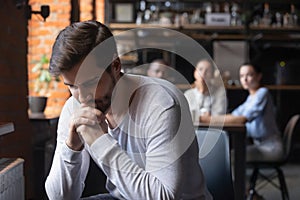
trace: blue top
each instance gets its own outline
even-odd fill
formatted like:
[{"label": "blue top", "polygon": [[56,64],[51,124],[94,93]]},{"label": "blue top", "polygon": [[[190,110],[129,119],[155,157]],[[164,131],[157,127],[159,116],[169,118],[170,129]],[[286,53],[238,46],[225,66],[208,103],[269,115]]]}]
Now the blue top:
[{"label": "blue top", "polygon": [[255,139],[264,139],[274,135],[279,135],[280,133],[276,123],[273,100],[269,93],[267,88],[261,87],[263,88],[258,89],[254,95],[249,95],[244,103],[235,109],[232,113],[232,115],[239,116],[243,116],[247,118],[246,127],[247,131],[247,135]]}]

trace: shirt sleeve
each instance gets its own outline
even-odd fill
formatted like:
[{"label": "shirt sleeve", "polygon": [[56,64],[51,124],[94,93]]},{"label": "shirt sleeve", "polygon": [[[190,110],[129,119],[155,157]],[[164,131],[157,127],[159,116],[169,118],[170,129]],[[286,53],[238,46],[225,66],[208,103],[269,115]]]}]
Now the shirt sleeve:
[{"label": "shirt sleeve", "polygon": [[[52,165],[48,176],[45,183],[45,187],[47,195],[50,200],[79,200],[84,187],[84,181],[87,174],[89,163],[89,156],[86,150],[80,151],[73,151],[67,146],[65,142],[68,135],[69,120],[71,116],[71,112],[68,108],[72,102],[69,100],[64,107],[61,114],[58,125],[56,149],[54,155]],[[83,159],[86,164],[87,165],[82,165]]]},{"label": "shirt sleeve", "polygon": [[213,99],[211,113],[213,115],[219,115],[226,114],[227,106],[227,101],[226,92],[224,88],[220,87],[221,88],[218,88],[214,94]]},{"label": "shirt sleeve", "polygon": [[234,115],[238,116],[242,116],[246,117],[249,122],[251,121],[261,114],[264,110],[266,106],[268,98],[267,99],[268,91],[266,88],[260,88],[256,93],[255,95],[249,98],[249,96],[246,101],[247,102],[245,102],[234,110],[232,113]]},{"label": "shirt sleeve", "polygon": [[184,92],[184,95],[188,103],[190,111],[193,110],[194,110],[198,109],[197,105],[197,101],[196,101],[197,99],[195,95],[194,94],[194,88],[190,89]]},{"label": "shirt sleeve", "polygon": [[[178,199],[180,192],[180,185],[183,181],[182,167],[183,163],[176,148],[177,144],[171,145],[177,130],[176,119],[178,120],[179,109],[175,106],[163,112],[160,111],[159,118],[151,126],[144,129],[148,136],[143,143],[147,146],[145,154],[145,167],[140,166],[129,157],[126,151],[122,150],[116,141],[111,136],[107,134],[100,137],[92,144],[91,149],[98,163],[101,165],[104,172],[110,181],[115,185],[122,196],[122,198],[129,199]],[[154,110],[153,113],[157,113],[158,110]],[[171,126],[170,124],[175,124]]]}]

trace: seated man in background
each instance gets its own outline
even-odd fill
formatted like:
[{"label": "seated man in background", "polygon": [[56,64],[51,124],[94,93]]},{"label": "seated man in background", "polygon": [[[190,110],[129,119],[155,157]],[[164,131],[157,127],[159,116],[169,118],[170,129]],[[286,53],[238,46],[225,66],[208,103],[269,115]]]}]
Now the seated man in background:
[{"label": "seated man in background", "polygon": [[199,117],[202,115],[218,115],[226,113],[227,105],[226,92],[223,85],[217,84],[214,81],[214,67],[212,62],[208,59],[203,59],[198,62],[196,67],[194,71],[194,79],[195,77],[194,87],[184,92],[184,94],[188,102],[191,112],[195,122],[199,121]]},{"label": "seated man in background", "polygon": [[166,70],[165,68],[169,66],[168,65],[167,62],[162,59],[156,59],[154,60],[150,63],[148,68],[147,71],[147,76],[151,77],[160,78],[165,78],[165,74]]},{"label": "seated man in background", "polygon": [[50,72],[56,76],[61,75],[72,95],[65,104],[59,119],[57,134],[57,143],[52,165],[45,184],[47,194],[50,200],[77,200],[81,197],[91,157],[107,177],[106,187],[110,194],[100,194],[87,199],[125,199],[132,200],[189,199],[210,200],[211,196],[206,188],[204,178],[198,160],[198,147],[187,103],[182,93],[171,83],[162,79],[154,79],[144,76],[125,74],[121,73],[121,64],[117,54],[115,40],[110,30],[104,25],[96,21],[86,21],[72,24],[60,32],[54,44],[50,61]]}]

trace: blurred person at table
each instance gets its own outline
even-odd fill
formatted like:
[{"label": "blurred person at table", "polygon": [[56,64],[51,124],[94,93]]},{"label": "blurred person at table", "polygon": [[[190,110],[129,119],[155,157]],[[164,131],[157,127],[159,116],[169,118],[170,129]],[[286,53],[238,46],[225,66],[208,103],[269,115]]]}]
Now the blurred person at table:
[{"label": "blurred person at table", "polygon": [[96,21],[85,21],[71,24],[60,32],[54,44],[50,61],[50,70],[52,74],[62,76],[72,95],[64,105],[58,124],[56,148],[51,169],[45,184],[47,194],[50,200],[80,200],[84,188],[91,157],[107,177],[106,188],[110,194],[99,194],[83,199],[129,199],[134,200],[155,199],[212,199],[205,185],[205,181],[198,160],[198,147],[189,113],[188,106],[183,94],[171,83],[162,79],[154,79],[144,76],[125,74],[121,72],[121,64],[117,54],[115,40],[110,30],[104,25]]},{"label": "blurred person at table", "polygon": [[276,160],[282,156],[283,150],[282,141],[280,136],[280,132],[276,123],[273,100],[267,88],[263,87],[260,83],[262,76],[261,69],[255,65],[250,63],[246,63],[241,66],[239,71],[241,84],[244,89],[249,91],[249,94],[245,102],[233,110],[231,114],[216,116],[200,116],[200,122],[225,123],[245,123],[248,137],[254,141],[247,146],[247,155],[246,157],[247,161],[260,160]]},{"label": "blurred person at table", "polygon": [[208,59],[203,59],[198,62],[194,71],[194,76],[195,80],[194,83],[194,87],[184,92],[184,94],[188,102],[192,115],[195,121],[199,121],[199,116],[202,115],[210,116],[211,115],[217,115],[226,114],[227,103],[226,94],[225,90],[223,85],[217,84],[214,78],[214,67],[212,61]]},{"label": "blurred person at table", "polygon": [[169,66],[167,62],[165,60],[161,59],[156,59],[154,60],[150,63],[148,68],[147,71],[147,76],[151,77],[160,78],[165,78],[166,68],[167,67]]}]

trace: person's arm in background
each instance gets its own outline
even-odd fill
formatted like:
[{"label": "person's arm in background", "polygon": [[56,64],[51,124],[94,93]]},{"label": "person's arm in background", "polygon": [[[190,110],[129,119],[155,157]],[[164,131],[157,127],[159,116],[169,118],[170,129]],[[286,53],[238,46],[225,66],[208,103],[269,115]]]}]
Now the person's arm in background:
[{"label": "person's arm in background", "polygon": [[214,95],[212,99],[213,99],[212,104],[211,115],[215,116],[216,115],[222,115],[226,114],[228,104],[227,99],[226,92],[225,88],[219,87],[215,92],[213,95]]},{"label": "person's arm in background", "polygon": [[196,98],[193,91],[195,89],[189,89],[185,91],[184,94],[185,97],[188,103],[190,110],[192,110],[196,109],[197,101],[196,103]]},{"label": "person's arm in background", "polygon": [[203,122],[210,123],[208,122],[219,123],[245,123],[254,119],[263,112],[264,109],[266,105],[267,101],[268,90],[265,88],[261,88],[256,92],[255,96],[252,97],[251,103],[248,102],[248,99],[234,110],[233,110],[231,114],[216,116],[210,117],[212,116],[204,116],[200,117],[200,121]]},{"label": "person's arm in background", "polygon": [[205,123],[213,123],[220,124],[224,123],[231,124],[238,123],[236,124],[245,123],[247,122],[247,118],[241,115],[240,113],[242,112],[243,108],[243,104],[239,106],[233,111],[235,111],[235,115],[229,114],[224,115],[204,116],[200,116],[199,121]]},{"label": "person's arm in background", "polygon": [[241,115],[241,114],[244,109],[244,104],[243,104],[239,106],[234,110],[235,114],[218,115],[210,116],[212,115],[205,116],[201,116],[199,117],[199,121],[205,123],[213,123],[220,124],[224,123],[231,124],[237,123],[235,124],[245,123],[247,122],[247,118]]},{"label": "person's arm in background", "polygon": [[200,116],[200,122],[207,123],[213,123],[220,124],[224,123],[231,124],[238,124],[245,123],[247,122],[247,118],[243,116],[236,116],[229,114],[225,114],[227,115],[223,115],[207,116]]},{"label": "person's arm in background", "polygon": [[266,88],[260,88],[255,94],[252,98],[251,103],[249,103],[246,99],[246,102],[239,106],[239,107],[232,111],[232,115],[238,116],[242,115],[243,116],[248,120],[246,121],[251,121],[256,118],[264,112],[267,103],[267,99],[268,91]]},{"label": "person's arm in background", "polygon": [[[75,200],[79,199],[83,190],[85,177],[86,177],[89,165],[89,156],[88,152],[84,149],[80,151],[75,151],[71,149],[67,146],[66,141],[68,137],[69,129],[69,122],[71,118],[71,110],[74,102],[72,96],[66,103],[61,113],[58,126],[57,135],[57,141],[56,148],[50,172],[46,180],[45,186],[47,195],[50,200]],[[82,163],[86,163],[83,166]]]}]

